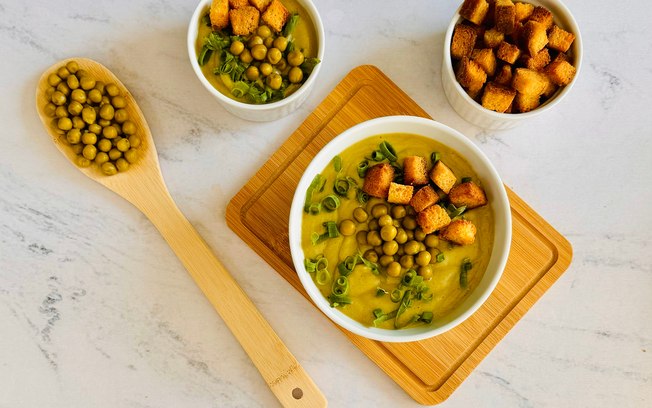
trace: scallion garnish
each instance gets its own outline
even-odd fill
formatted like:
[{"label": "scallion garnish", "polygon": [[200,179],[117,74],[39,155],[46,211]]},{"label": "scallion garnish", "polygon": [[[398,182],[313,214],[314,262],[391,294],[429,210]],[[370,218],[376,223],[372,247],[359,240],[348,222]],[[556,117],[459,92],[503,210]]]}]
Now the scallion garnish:
[{"label": "scallion garnish", "polygon": [[452,218],[459,216],[466,210],[466,206],[463,206],[457,207],[453,204],[449,204],[446,208],[447,211],[451,219]]},{"label": "scallion garnish", "polygon": [[338,266],[338,270],[341,276],[348,276],[353,270],[354,269],[358,262],[358,257],[357,255],[355,256],[347,256],[344,261],[339,264]]},{"label": "scallion garnish", "polygon": [[445,260],[445,256],[443,252],[441,252],[437,254],[436,258],[436,262],[439,263],[443,262]]},{"label": "scallion garnish", "polygon": [[324,197],[321,202],[321,208],[322,208],[329,212],[332,212],[339,208],[341,202],[340,202],[339,198],[335,195],[329,195],[325,197]]},{"label": "scallion garnish", "polygon": [[322,178],[320,174],[317,174],[307,189],[306,194],[306,196],[304,206],[304,211],[308,213],[310,212],[310,208],[312,201],[312,197],[314,192],[320,184]]},{"label": "scallion garnish", "polygon": [[340,156],[338,155],[336,155],[333,160],[333,163],[335,171],[339,173],[342,169],[342,160]]},{"label": "scallion garnish", "polygon": [[376,297],[380,297],[383,296],[388,293],[385,289],[378,287],[376,293]]},{"label": "scallion garnish", "polygon": [[383,153],[379,150],[375,150],[371,153],[370,158],[370,160],[374,161],[379,162],[385,159],[385,157]]},{"label": "scallion garnish", "polygon": [[291,36],[293,33],[299,21],[300,16],[296,13],[293,13],[288,19],[283,29],[283,36],[287,38]]},{"label": "scallion garnish", "polygon": [[462,262],[460,269],[460,276],[459,280],[461,289],[462,288],[467,288],[468,284],[468,271],[474,266],[469,258],[465,258]]},{"label": "scallion garnish", "polygon": [[461,179],[461,183],[465,183],[473,181],[471,177],[464,177]]},{"label": "scallion garnish", "polygon": [[425,311],[421,313],[419,320],[427,324],[430,324],[432,321],[433,317],[433,313],[429,311]]},{"label": "scallion garnish", "polygon": [[390,298],[392,302],[396,303],[400,301],[401,299],[401,294],[400,290],[396,289],[394,289],[390,294]]},{"label": "scallion garnish", "polygon": [[395,162],[397,159],[396,153],[393,147],[386,141],[384,141],[380,143],[379,147],[380,151],[389,162]]},{"label": "scallion garnish", "polygon": [[440,160],[441,156],[439,152],[433,152],[431,155],[431,161],[433,165],[438,161]]},{"label": "scallion garnish", "polygon": [[358,188],[356,192],[356,197],[358,202],[362,204],[366,204],[367,203],[369,199],[369,195],[362,190],[363,189]]},{"label": "scallion garnish", "polygon": [[367,160],[363,160],[365,161],[360,162],[357,167],[357,172],[360,178],[364,178],[369,167],[369,163]]},{"label": "scallion garnish", "polygon": [[321,235],[314,231],[311,236],[311,240],[313,245],[320,243],[329,238],[334,238],[340,236],[336,223],[332,221],[329,221],[322,224],[326,228],[326,232]]}]

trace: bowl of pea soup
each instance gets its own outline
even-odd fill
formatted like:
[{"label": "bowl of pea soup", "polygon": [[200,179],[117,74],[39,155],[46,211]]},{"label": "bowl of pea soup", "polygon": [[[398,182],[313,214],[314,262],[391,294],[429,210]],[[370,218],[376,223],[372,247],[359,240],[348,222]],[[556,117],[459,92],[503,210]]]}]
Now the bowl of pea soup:
[{"label": "bowl of pea soup", "polygon": [[230,113],[249,121],[269,121],[278,119],[291,113],[303,103],[313,87],[321,67],[324,54],[324,31],[318,11],[311,0],[201,0],[190,21],[187,36],[188,54],[194,71],[201,83],[220,103]]},{"label": "bowl of pea soup", "polygon": [[499,176],[485,155],[471,142],[458,132],[432,120],[407,116],[392,116],[367,121],[348,129],[328,143],[315,157],[304,172],[294,195],[289,219],[289,239],[294,266],[305,289],[316,306],[334,322],[353,333],[375,340],[390,342],[417,341],[443,333],[464,321],[480,307],[493,291],[505,267],[511,243],[511,215],[508,198]]}]

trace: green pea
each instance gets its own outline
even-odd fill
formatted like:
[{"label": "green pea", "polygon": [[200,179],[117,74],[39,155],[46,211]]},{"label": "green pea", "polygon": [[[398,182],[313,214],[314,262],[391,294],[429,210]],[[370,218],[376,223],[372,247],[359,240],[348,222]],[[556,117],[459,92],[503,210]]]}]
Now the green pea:
[{"label": "green pea", "polygon": [[264,60],[267,54],[267,47],[265,47],[263,43],[256,45],[252,48],[251,49],[251,54],[253,58],[259,61],[260,61]]},{"label": "green pea", "polygon": [[109,104],[105,104],[100,107],[99,115],[102,119],[109,120],[113,119],[114,117],[115,111],[113,106]]},{"label": "green pea", "polygon": [[121,124],[125,122],[128,118],[128,114],[126,110],[124,109],[117,109],[116,111],[115,109],[114,119],[117,123]]},{"label": "green pea", "polygon": [[267,51],[267,60],[273,65],[277,64],[280,60],[282,57],[282,53],[279,49],[275,48],[272,48]]},{"label": "green pea", "polygon": [[133,148],[132,148],[124,152],[124,156],[127,161],[132,164],[136,162],[138,159],[139,154],[137,150]]},{"label": "green pea", "polygon": [[405,253],[409,255],[414,255],[418,253],[420,248],[419,247],[419,243],[416,241],[412,240],[405,243],[404,248]]},{"label": "green pea", "polygon": [[70,95],[71,91],[71,90],[65,82],[62,82],[56,87],[58,91],[62,93],[67,97]]},{"label": "green pea", "polygon": [[96,113],[95,111],[92,107],[88,106],[84,107],[81,113],[82,118],[87,124],[91,124],[95,123],[96,117]]},{"label": "green pea", "polygon": [[66,82],[69,88],[72,90],[79,88],[79,81],[76,75],[69,75],[66,80]]},{"label": "green pea", "polygon": [[256,34],[263,39],[270,37],[272,34],[272,32],[270,28],[266,25],[262,25],[257,28]]},{"label": "green pea", "polygon": [[62,117],[64,118],[59,118],[57,125],[58,128],[64,131],[68,131],[68,130],[72,129],[72,121],[71,119],[67,117]]},{"label": "green pea", "polygon": [[79,70],[79,66],[77,62],[73,60],[74,61],[69,61],[66,65],[66,67],[70,73],[74,74]]},{"label": "green pea", "polygon": [[367,231],[359,231],[356,235],[356,240],[359,246],[367,245]]},{"label": "green pea", "polygon": [[383,251],[385,255],[395,255],[398,251],[399,246],[397,242],[393,240],[389,241],[388,241],[383,244]]},{"label": "green pea", "polygon": [[45,92],[46,99],[49,101],[51,101],[52,94],[56,91],[56,88],[54,87],[49,87]]},{"label": "green pea", "polygon": [[397,219],[401,219],[405,217],[406,215],[406,210],[404,206],[402,205],[397,205],[393,207],[392,207],[391,211],[393,218]]},{"label": "green pea", "polygon": [[383,215],[385,215],[388,213],[386,204],[377,204],[372,207],[371,213],[374,218],[379,218]]},{"label": "green pea", "polygon": [[82,153],[82,155],[89,160],[94,160],[96,156],[97,152],[97,148],[93,145],[92,144],[88,144],[83,148]]},{"label": "green pea", "polygon": [[382,245],[383,242],[378,231],[369,231],[367,235],[367,241],[369,245],[375,246]]},{"label": "green pea", "polygon": [[128,151],[130,148],[130,144],[128,139],[126,138],[121,138],[117,141],[116,146],[116,147],[119,151],[124,152]]},{"label": "green pea", "polygon": [[411,255],[406,254],[401,256],[400,261],[399,261],[402,267],[406,269],[410,269],[413,267],[414,263],[414,257]]},{"label": "green pea", "polygon": [[239,56],[240,61],[246,64],[248,64],[252,62],[253,60],[253,58],[250,51],[247,49],[245,49]]},{"label": "green pea", "polygon": [[44,111],[46,115],[51,117],[54,116],[56,109],[56,105],[50,102],[45,106]]},{"label": "green pea", "polygon": [[280,36],[274,40],[273,46],[283,52],[287,49],[288,41],[286,37]]},{"label": "green pea", "polygon": [[375,219],[371,219],[368,223],[368,228],[371,232],[371,230],[376,231],[380,229],[378,222],[379,221]]},{"label": "green pea", "polygon": [[63,104],[62,106],[58,106],[55,110],[55,116],[58,118],[69,117],[69,114],[67,109]]},{"label": "green pea", "polygon": [[88,125],[88,130],[93,133],[97,135],[98,135],[102,132],[102,128],[99,124],[95,123]]},{"label": "green pea", "polygon": [[82,104],[77,101],[72,100],[68,106],[68,111],[71,115],[76,116],[78,115],[82,112],[83,108]]},{"label": "green pea", "polygon": [[92,78],[88,76],[84,76],[79,80],[82,89],[86,90],[90,90],[93,89],[96,85],[96,81]]},{"label": "green pea", "polygon": [[392,225],[386,225],[381,228],[380,232],[381,238],[385,241],[390,241],[394,240],[397,235],[397,228]]},{"label": "green pea", "polygon": [[140,146],[141,142],[141,138],[135,135],[131,135],[128,137],[131,147],[136,148],[137,148]]},{"label": "green pea", "polygon": [[416,220],[414,217],[410,216],[406,216],[402,221],[402,225],[405,229],[410,230],[415,230],[417,226]]},{"label": "green pea", "polygon": [[97,152],[95,159],[95,163],[101,166],[104,163],[108,162],[110,158],[109,157],[107,153],[100,151],[101,152]]},{"label": "green pea", "polygon": [[303,63],[305,58],[303,54],[300,51],[294,50],[289,53],[288,52],[287,60],[289,65],[294,67],[298,67],[299,66]]},{"label": "green pea", "polygon": [[108,153],[109,156],[111,160],[116,160],[121,157],[122,157],[122,152],[121,152],[115,148],[112,148]]},{"label": "green pea", "polygon": [[119,89],[116,84],[111,83],[111,84],[106,85],[105,89],[107,94],[111,97],[113,97],[119,95],[120,92]]},{"label": "green pea", "polygon": [[416,258],[416,263],[421,266],[424,266],[430,264],[431,258],[431,254],[427,251],[423,251],[419,252]]},{"label": "green pea", "polygon": [[245,49],[244,44],[240,41],[237,40],[232,42],[229,49],[230,53],[236,56],[240,55],[244,50]]},{"label": "green pea", "polygon": [[83,129],[86,125],[86,124],[81,117],[77,116],[74,116],[73,118],[72,116],[73,128],[79,129]]},{"label": "green pea", "polygon": [[391,277],[397,277],[400,275],[401,271],[401,265],[397,262],[393,261],[387,265],[386,270],[387,275]]},{"label": "green pea", "polygon": [[117,95],[119,96],[114,96],[111,100],[112,104],[114,107],[119,109],[127,107],[126,106],[126,100],[123,96]]},{"label": "green pea", "polygon": [[424,242],[425,242],[426,247],[430,248],[434,248],[438,246],[439,242],[439,240],[437,236],[433,234],[428,234],[426,237]]},{"label": "green pea", "polygon": [[274,38],[270,36],[270,37],[264,39],[263,44],[269,49],[273,47]]},{"label": "green pea", "polygon": [[79,143],[81,139],[81,131],[78,129],[74,128],[69,130],[66,134],[66,139],[68,143],[72,145],[75,144]]},{"label": "green pea", "polygon": [[[98,119],[97,123],[104,128],[111,125],[111,120],[108,120],[100,118],[101,119]],[[99,108],[95,110],[97,115],[98,114],[99,114]]]},{"label": "green pea", "polygon": [[117,173],[117,169],[115,165],[110,162],[106,162],[101,165],[101,169],[104,174],[107,175],[114,175]]},{"label": "green pea", "polygon": [[282,76],[276,73],[273,73],[267,77],[266,82],[267,86],[274,90],[279,90],[282,85]]},{"label": "green pea", "polygon": [[394,260],[393,256],[387,255],[383,255],[379,257],[379,262],[381,266],[386,267],[393,262],[394,262]]},{"label": "green pea", "polygon": [[303,71],[298,67],[292,67],[288,73],[288,80],[292,83],[300,83],[303,79]]},{"label": "green pea", "polygon": [[264,77],[268,76],[273,72],[273,68],[271,64],[267,62],[260,64],[259,70],[260,68],[260,72]]},{"label": "green pea", "polygon": [[53,73],[48,76],[48,84],[54,87],[56,87],[60,82],[61,84],[62,80],[57,74]]},{"label": "green pea", "polygon": [[59,106],[60,106],[66,103],[67,99],[65,95],[61,92],[59,91],[55,91],[52,95],[51,100],[54,105]]},{"label": "green pea", "polygon": [[81,155],[84,145],[80,144],[74,144],[71,146],[74,154],[79,155]]},{"label": "green pea", "polygon": [[97,142],[97,146],[100,151],[104,152],[108,152],[111,150],[112,146],[111,140],[103,138]]},{"label": "green pea", "polygon": [[386,214],[381,216],[378,218],[378,223],[380,227],[389,226],[387,225],[392,225],[392,221],[393,221],[390,215]]},{"label": "green pea", "polygon": [[423,277],[424,280],[430,280],[432,277],[433,273],[431,265],[424,265],[426,266],[421,266],[419,267],[417,272],[419,276]]},{"label": "green pea", "polygon": [[93,89],[97,89],[100,93],[101,95],[105,95],[106,89],[105,90],[106,86],[105,83],[101,81],[96,81],[95,88]]},{"label": "green pea", "polygon": [[362,208],[358,207],[353,210],[353,216],[355,220],[361,223],[366,221],[368,219],[368,215],[366,211]]},{"label": "green pea", "polygon": [[397,228],[397,233],[395,238],[394,239],[400,244],[404,244],[406,241],[407,243],[408,237],[406,231],[402,228]]},{"label": "green pea", "polygon": [[89,132],[85,132],[82,136],[80,141],[84,144],[89,145],[93,145],[98,142],[97,141],[97,135],[93,133]]},{"label": "green pea", "polygon": [[426,235],[421,228],[417,228],[414,233],[414,238],[418,241],[420,242],[425,240],[426,236]]},{"label": "green pea", "polygon": [[95,103],[100,103],[102,100],[102,95],[100,91],[96,89],[91,89],[88,93],[88,99]]},{"label": "green pea", "polygon": [[105,138],[109,139],[113,139],[117,137],[118,133],[116,127],[110,125],[103,128],[102,134]]},{"label": "green pea", "polygon": [[62,67],[60,67],[57,72],[57,75],[64,80],[66,80],[70,75],[71,74],[69,70],[64,66]]},{"label": "green pea", "polygon": [[370,249],[371,250],[367,250],[364,254],[364,258],[371,262],[376,263],[377,263],[379,259],[378,255],[374,250]]},{"label": "green pea", "polygon": [[77,165],[80,167],[89,167],[91,163],[88,159],[82,156],[78,156],[77,159]]},{"label": "green pea", "polygon": [[129,167],[129,162],[123,158],[118,158],[120,159],[117,159],[115,164],[117,168],[120,172],[122,172],[126,171]]},{"label": "green pea", "polygon": [[339,231],[342,235],[346,236],[350,236],[354,234],[356,230],[356,226],[354,222],[353,221],[349,219],[344,219],[346,220],[341,221],[339,227]]},{"label": "green pea", "polygon": [[136,126],[135,126],[134,122],[127,120],[122,125],[122,132],[127,135],[131,135],[135,134],[136,130]]},{"label": "green pea", "polygon": [[259,36],[255,35],[251,37],[248,42],[247,45],[249,49],[253,49],[255,46],[264,44],[263,43],[263,39]]},{"label": "green pea", "polygon": [[255,66],[251,65],[246,69],[245,74],[246,78],[250,80],[251,81],[255,81],[259,78],[260,74],[259,69]]}]

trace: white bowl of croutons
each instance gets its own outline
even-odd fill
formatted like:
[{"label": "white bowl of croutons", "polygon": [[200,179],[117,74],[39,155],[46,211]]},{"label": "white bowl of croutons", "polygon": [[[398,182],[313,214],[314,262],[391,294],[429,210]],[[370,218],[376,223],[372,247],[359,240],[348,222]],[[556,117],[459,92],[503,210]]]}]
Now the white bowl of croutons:
[{"label": "white bowl of croutons", "polygon": [[445,93],[454,110],[466,120],[480,127],[491,129],[505,129],[512,128],[528,118],[538,115],[553,108],[569,93],[579,74],[582,61],[582,42],[579,28],[573,16],[565,5],[559,0],[535,0],[515,3],[511,0],[465,0],[454,15],[446,32],[442,66],[442,80]]},{"label": "white bowl of croutons", "polygon": [[495,169],[481,150],[462,134],[436,121],[412,116],[391,116],[366,121],[346,130],[328,143],[310,162],[297,185],[289,216],[289,242],[293,263],[304,288],[316,306],[333,321],[345,329],[366,338],[388,342],[405,342],[421,340],[446,332],[469,318],[489,297],[501,277],[509,255],[512,231],[510,204],[503,184]]},{"label": "white bowl of croutons", "polygon": [[227,111],[241,118],[252,121],[269,121],[278,119],[295,111],[307,98],[317,79],[323,61],[325,38],[323,25],[317,9],[311,0],[201,0],[191,18],[187,34],[187,48],[192,68],[202,84]]}]

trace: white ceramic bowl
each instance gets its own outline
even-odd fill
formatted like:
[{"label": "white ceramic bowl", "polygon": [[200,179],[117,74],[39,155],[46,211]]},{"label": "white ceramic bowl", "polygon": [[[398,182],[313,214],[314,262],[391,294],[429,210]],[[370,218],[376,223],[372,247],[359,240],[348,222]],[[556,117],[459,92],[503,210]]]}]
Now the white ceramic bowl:
[{"label": "white ceramic bowl", "polygon": [[[351,332],[371,339],[388,342],[404,342],[421,340],[443,333],[461,323],[475,312],[490,295],[500,278],[505,266],[510,249],[512,228],[510,206],[502,181],[487,157],[468,139],[458,132],[440,123],[427,119],[409,116],[392,116],[371,120],[352,127],[336,137],[317,154],[305,171],[297,187],[292,204],[289,222],[289,242],[294,265],[302,284],[314,303],[333,321]],[[494,243],[488,266],[478,287],[455,309],[441,321],[419,327],[397,330],[389,330],[365,326],[347,316],[337,309],[330,306],[304,268],[304,255],[301,245],[301,234],[303,210],[307,188],[316,175],[321,172],[331,162],[332,158],[353,144],[372,136],[387,133],[404,133],[421,135],[439,141],[455,150],[471,163],[483,185],[494,212],[495,224]]]},{"label": "white ceramic bowl", "polygon": [[212,86],[202,72],[197,60],[198,56],[195,47],[200,17],[210,6],[213,0],[201,0],[192,16],[188,27],[187,40],[188,55],[193,69],[197,77],[204,86],[221,104],[226,110],[235,115],[246,120],[262,122],[276,120],[293,112],[306,100],[315,83],[323,63],[325,44],[325,36],[322,21],[315,6],[311,0],[296,0],[306,10],[314,25],[317,37],[318,49],[317,56],[322,62],[316,66],[304,84],[295,92],[283,100],[267,104],[256,105],[239,102],[224,95]]},{"label": "white ceramic bowl", "polygon": [[561,88],[543,104],[537,108],[527,113],[500,113],[486,109],[470,97],[456,79],[452,64],[450,53],[450,46],[454,29],[456,25],[464,19],[459,15],[460,7],[453,17],[445,35],[442,65],[442,80],[444,91],[451,105],[460,116],[469,122],[483,128],[499,130],[513,128],[527,119],[543,113],[551,109],[561,101],[570,91],[580,74],[583,52],[580,30],[573,16],[566,6],[560,0],[524,0],[532,5],[545,7],[553,13],[554,22],[566,30],[571,32],[575,35],[575,39],[571,47],[576,73],[572,81],[566,86]]}]

